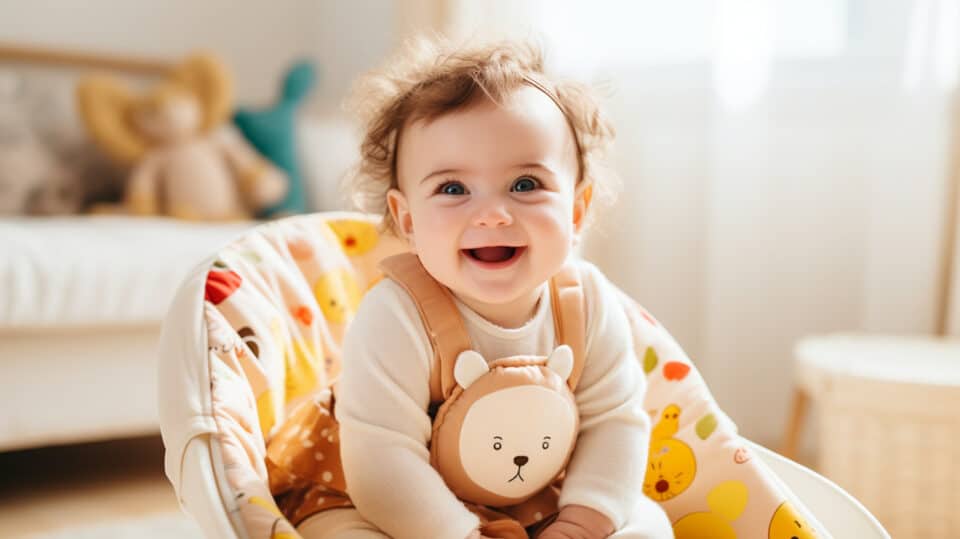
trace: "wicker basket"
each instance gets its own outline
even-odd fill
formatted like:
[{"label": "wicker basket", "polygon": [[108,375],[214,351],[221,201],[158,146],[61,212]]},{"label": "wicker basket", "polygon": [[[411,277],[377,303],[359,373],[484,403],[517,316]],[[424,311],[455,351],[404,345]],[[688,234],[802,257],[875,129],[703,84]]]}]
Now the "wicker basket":
[{"label": "wicker basket", "polygon": [[846,489],[872,511],[894,538],[960,539],[960,340],[835,335],[803,340],[796,348],[798,372],[802,386],[809,391],[819,410],[819,471]]}]

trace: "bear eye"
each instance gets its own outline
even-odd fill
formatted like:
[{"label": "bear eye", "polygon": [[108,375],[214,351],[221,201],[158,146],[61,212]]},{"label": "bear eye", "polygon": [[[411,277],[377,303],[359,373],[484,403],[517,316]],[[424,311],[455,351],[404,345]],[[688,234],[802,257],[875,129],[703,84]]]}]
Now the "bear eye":
[{"label": "bear eye", "polygon": [[550,443],[550,437],[548,436],[546,437],[545,437],[543,442],[542,445],[542,449],[545,450],[549,449]]},{"label": "bear eye", "polygon": [[498,437],[494,437],[495,439],[493,446],[494,449],[498,451],[502,449],[501,437],[497,436]]}]

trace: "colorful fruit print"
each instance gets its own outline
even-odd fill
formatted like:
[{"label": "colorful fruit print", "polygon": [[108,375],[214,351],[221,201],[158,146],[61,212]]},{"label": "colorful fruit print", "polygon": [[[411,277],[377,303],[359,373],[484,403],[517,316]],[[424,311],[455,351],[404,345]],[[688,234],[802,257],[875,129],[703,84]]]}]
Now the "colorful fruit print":
[{"label": "colorful fruit print", "polygon": [[688,514],[677,521],[673,527],[676,539],[737,539],[736,531],[730,524],[741,516],[746,507],[748,499],[748,489],[742,482],[732,480],[721,483],[709,492],[707,498],[708,512],[697,512]]},{"label": "colorful fruit print", "polygon": [[378,234],[375,225],[369,222],[359,220],[346,219],[342,220],[334,220],[327,222],[330,227],[338,237],[345,253],[349,256],[353,257],[362,255],[373,249],[376,245],[378,241]]},{"label": "colorful fruit print", "polygon": [[705,440],[714,432],[718,425],[718,421],[715,415],[711,413],[704,416],[697,423],[695,429],[698,436],[701,440]]},{"label": "colorful fruit print", "polygon": [[693,451],[682,441],[672,438],[678,432],[681,409],[675,404],[669,404],[661,414],[660,419],[651,431],[651,442],[648,457],[648,467],[646,471],[643,488],[644,493],[653,500],[662,501],[668,500],[680,494],[688,488],[696,476],[696,461]]},{"label": "colorful fruit print", "polygon": [[319,306],[326,320],[332,323],[343,324],[349,321],[360,302],[361,294],[352,273],[345,269],[339,269],[330,272],[321,277],[314,285],[314,293]]},{"label": "colorful fruit print", "polygon": [[286,240],[287,247],[292,257],[296,260],[308,260],[314,257],[314,249],[307,239],[299,237],[293,237]]},{"label": "colorful fruit print", "polygon": [[285,403],[289,403],[294,400],[309,394],[315,389],[324,378],[324,374],[321,374],[320,356],[315,348],[309,345],[301,339],[296,339],[290,350],[290,355],[286,357],[285,386]]},{"label": "colorful fruit print", "polygon": [[648,374],[654,370],[658,364],[659,360],[657,353],[653,347],[647,347],[646,351],[644,355],[643,364],[645,374]]},{"label": "colorful fruit print", "polygon": [[661,415],[659,420],[652,430],[651,435],[652,440],[664,439],[673,437],[679,429],[679,417],[682,410],[675,404],[671,404],[666,407]]},{"label": "colorful fruit print", "polygon": [[692,483],[696,475],[696,461],[693,451],[684,442],[671,438],[651,442],[647,468],[643,485],[643,493],[653,500],[662,502],[674,498],[686,490]]},{"label": "colorful fruit print", "polygon": [[205,300],[209,301],[215,305],[218,305],[231,296],[242,284],[242,279],[240,275],[233,271],[229,270],[218,270],[212,269],[208,272],[205,287]]},{"label": "colorful fruit print", "polygon": [[783,502],[778,508],[774,514],[768,530],[768,539],[816,539],[816,533],[804,519],[800,516],[792,505],[788,502]]},{"label": "colorful fruit print", "polygon": [[310,326],[313,321],[313,311],[308,307],[304,305],[298,305],[290,309],[291,314],[295,320],[299,321],[303,326]]},{"label": "colorful fruit print", "polygon": [[679,381],[683,380],[686,377],[690,370],[690,366],[684,363],[673,361],[666,363],[663,368],[663,372],[664,378],[668,380]]}]

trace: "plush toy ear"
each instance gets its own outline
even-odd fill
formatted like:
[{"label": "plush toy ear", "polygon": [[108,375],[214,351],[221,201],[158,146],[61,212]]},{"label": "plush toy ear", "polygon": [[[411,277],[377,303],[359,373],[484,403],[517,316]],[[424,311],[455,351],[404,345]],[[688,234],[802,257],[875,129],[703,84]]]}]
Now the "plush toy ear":
[{"label": "plush toy ear", "polygon": [[547,363],[547,367],[557,373],[565,382],[569,377],[573,368],[573,352],[570,346],[566,345],[561,345],[554,350],[549,357]]},{"label": "plush toy ear", "polygon": [[93,138],[112,158],[123,164],[131,164],[136,162],[146,153],[149,143],[144,134],[140,133],[128,117],[135,103],[135,95],[123,84],[110,76],[91,76],[79,81],[76,90],[77,104],[80,116]]},{"label": "plush toy ear", "polygon": [[205,131],[218,126],[226,120],[231,112],[233,91],[232,79],[227,69],[221,60],[214,55],[207,53],[197,53],[190,56],[174,69],[171,78],[175,83],[182,85],[197,98],[201,105],[203,123],[202,130]]},{"label": "plush toy ear", "polygon": [[479,378],[489,371],[488,364],[481,354],[473,350],[467,350],[458,355],[454,369],[454,375],[455,379],[460,386],[465,389],[474,383]]}]

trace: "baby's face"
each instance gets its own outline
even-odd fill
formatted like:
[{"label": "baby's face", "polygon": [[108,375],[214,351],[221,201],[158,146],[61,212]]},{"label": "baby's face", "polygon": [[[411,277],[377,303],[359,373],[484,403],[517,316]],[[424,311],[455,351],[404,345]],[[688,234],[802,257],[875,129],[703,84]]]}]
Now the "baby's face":
[{"label": "baby's face", "polygon": [[585,206],[582,190],[576,189],[578,166],[575,141],[563,113],[549,97],[534,87],[523,86],[514,91],[501,107],[487,100],[427,122],[419,121],[405,127],[400,139],[397,165],[400,191],[394,190],[387,196],[392,214],[430,274],[457,294],[483,303],[499,305],[522,300],[560,269],[571,249]]}]

